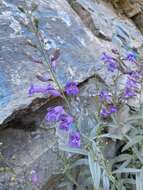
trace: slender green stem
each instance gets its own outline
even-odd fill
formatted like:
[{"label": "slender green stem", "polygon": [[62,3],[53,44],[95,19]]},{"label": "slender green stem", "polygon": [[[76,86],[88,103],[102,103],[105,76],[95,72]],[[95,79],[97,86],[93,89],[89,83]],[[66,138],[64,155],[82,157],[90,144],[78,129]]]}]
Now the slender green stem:
[{"label": "slender green stem", "polygon": [[29,9],[27,5],[26,0],[24,0],[27,11],[27,15],[29,19],[32,29],[37,38],[38,43],[39,45],[38,49],[41,54],[42,55],[44,60],[43,61],[44,65],[48,66],[48,68],[51,74],[52,78],[56,84],[62,94],[64,99],[68,106],[68,107],[70,111],[70,105],[68,100],[64,93],[61,85],[57,79],[57,78],[52,68],[51,64],[50,64],[46,55],[45,52],[43,45],[40,39],[39,32],[33,23],[32,16],[30,13]]}]

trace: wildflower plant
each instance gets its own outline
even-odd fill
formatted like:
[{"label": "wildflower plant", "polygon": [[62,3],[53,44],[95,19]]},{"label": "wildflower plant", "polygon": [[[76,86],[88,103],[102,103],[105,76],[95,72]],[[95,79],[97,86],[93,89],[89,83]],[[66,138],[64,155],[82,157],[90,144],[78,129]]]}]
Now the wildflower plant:
[{"label": "wildflower plant", "polygon": [[[53,97],[59,97],[63,99],[67,105],[67,110],[61,105],[48,108],[45,120],[50,123],[56,123],[57,129],[62,131],[67,134],[68,139],[65,144],[58,147],[62,150],[71,154],[71,156],[64,155],[65,168],[61,172],[62,176],[64,173],[66,177],[64,183],[59,185],[60,187],[64,187],[68,189],[69,181],[73,184],[74,189],[83,190],[129,190],[143,190],[143,117],[142,94],[143,71],[142,58],[139,54],[139,52],[130,51],[124,56],[119,54],[118,50],[113,49],[111,54],[105,52],[101,55],[101,59],[108,71],[110,77],[112,72],[113,77],[112,79],[113,83],[102,89],[99,89],[95,97],[95,101],[98,104],[96,113],[91,111],[87,116],[81,114],[78,118],[72,111],[68,96],[75,97],[80,93],[79,91],[78,84],[74,81],[67,81],[66,86],[61,85],[56,75],[56,69],[58,66],[58,59],[60,55],[60,49],[55,49],[53,54],[48,57],[47,55],[47,51],[44,47],[42,34],[39,25],[39,19],[35,17],[33,13],[37,9],[33,9],[34,5],[33,3],[30,8],[25,1],[25,7],[20,9],[28,18],[30,25],[27,25],[30,31],[34,33],[37,39],[37,43],[36,46],[41,54],[42,60],[36,61],[44,66],[48,73],[37,73],[36,78],[43,82],[42,86],[32,84],[29,89],[29,96],[38,93],[46,94]],[[83,124],[83,120],[88,120],[88,117],[94,117],[95,122],[93,127],[88,134],[81,130]],[[114,143],[116,146],[116,151],[114,151],[114,155],[107,155],[105,150],[110,148]],[[136,101],[138,105],[135,109],[131,104]],[[120,85],[122,78],[126,79],[122,83],[122,88]],[[85,126],[90,129],[90,125]],[[33,179],[37,182],[37,177]],[[36,58],[31,59],[35,61]]]}]

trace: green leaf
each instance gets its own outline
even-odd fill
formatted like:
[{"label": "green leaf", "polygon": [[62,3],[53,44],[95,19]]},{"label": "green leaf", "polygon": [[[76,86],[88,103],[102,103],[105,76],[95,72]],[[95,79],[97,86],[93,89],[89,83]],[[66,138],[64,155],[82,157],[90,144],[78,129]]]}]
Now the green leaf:
[{"label": "green leaf", "polygon": [[97,161],[94,161],[93,155],[91,151],[88,153],[88,155],[89,165],[93,181],[94,185],[95,190],[96,189],[99,189],[101,176],[101,170],[100,166]]},{"label": "green leaf", "polygon": [[143,169],[141,169],[139,174],[138,172],[136,175],[136,190],[143,190]]},{"label": "green leaf", "polygon": [[114,139],[123,140],[123,136],[119,135],[109,134],[104,134],[97,137],[100,138],[109,138]]},{"label": "green leaf", "polygon": [[103,189],[106,190],[110,190],[110,184],[108,176],[105,174],[105,170],[103,173]]},{"label": "green leaf", "polygon": [[135,121],[143,119],[143,115],[136,115],[129,117],[126,121],[126,123],[132,122],[131,123]]},{"label": "green leaf", "polygon": [[125,178],[121,180],[123,184],[130,184],[135,185],[136,183],[137,182],[133,179],[129,178]]},{"label": "green leaf", "polygon": [[120,155],[111,160],[112,164],[119,162],[120,162],[127,160],[131,160],[132,159],[132,155],[128,154],[120,154]]},{"label": "green leaf", "polygon": [[141,175],[142,174],[138,173],[136,175],[136,190],[142,190],[143,186],[142,187]]},{"label": "green leaf", "polygon": [[88,165],[89,163],[88,164],[88,159],[83,159],[85,158],[81,159],[80,159],[74,162],[70,167],[71,168],[73,168],[84,165]]},{"label": "green leaf", "polygon": [[83,149],[79,148],[72,148],[65,146],[60,146],[59,148],[64,151],[77,154],[84,155],[88,155],[87,151]]},{"label": "green leaf", "polygon": [[142,140],[143,142],[143,136],[137,135],[139,136],[135,136],[134,139],[130,139],[130,142],[129,142],[123,147],[122,152],[128,149],[134,145],[141,142]]},{"label": "green leaf", "polygon": [[130,158],[129,160],[127,160],[121,164],[119,168],[117,169],[121,170],[119,169],[124,169],[130,164],[131,160]]},{"label": "green leaf", "polygon": [[98,128],[99,128],[102,123],[100,122],[91,130],[90,135],[91,138],[94,139],[96,138],[96,132]]},{"label": "green leaf", "polygon": [[126,168],[122,169],[116,170],[112,172],[113,174],[118,173],[134,173],[135,174],[140,172],[140,170],[139,169],[131,168]]}]

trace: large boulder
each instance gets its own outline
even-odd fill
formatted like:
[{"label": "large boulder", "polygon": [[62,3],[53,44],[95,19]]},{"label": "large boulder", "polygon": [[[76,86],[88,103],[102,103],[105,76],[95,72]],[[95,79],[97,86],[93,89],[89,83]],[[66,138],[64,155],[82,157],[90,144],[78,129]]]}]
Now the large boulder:
[{"label": "large boulder", "polygon": [[[127,43],[133,47],[140,47],[142,40],[142,36],[140,33],[131,21],[124,17],[119,17],[113,9],[110,4],[102,2],[101,3],[90,1],[79,0],[76,2],[88,12],[92,19],[91,25],[95,24],[94,27],[99,33],[99,35],[94,35],[92,30],[84,26],[85,22],[83,17],[83,23],[70,6],[66,0],[61,1],[59,0],[44,1],[40,0],[37,2],[38,6],[37,16],[39,17],[41,29],[44,33],[45,39],[45,45],[48,51],[54,48],[61,48],[61,56],[57,72],[57,75],[63,86],[66,81],[73,79],[80,83],[81,82],[95,73],[101,67],[98,59],[101,52],[106,51],[111,48],[113,43],[118,47]],[[12,1],[3,1],[0,7],[0,25],[1,29],[0,34],[0,44],[1,48],[0,55],[0,88],[1,86],[0,95],[0,125],[6,123],[10,120],[15,117],[15,113],[17,114],[19,110],[23,110],[30,106],[33,100],[37,99],[37,95],[31,98],[28,97],[28,89],[30,84],[36,82],[35,73],[38,71],[43,71],[43,67],[32,63],[27,57],[26,53],[36,54],[35,49],[27,46],[26,40],[29,38],[34,40],[34,36],[21,25],[21,21],[26,20],[25,16],[17,7],[23,5],[23,1],[18,1],[14,0]],[[119,34],[115,40],[111,38],[118,30]],[[124,51],[127,48],[123,47]]]},{"label": "large boulder", "polygon": [[[35,73],[38,71],[43,71],[43,67],[34,64],[28,60],[26,53],[34,54],[36,50],[26,45],[26,39],[30,38],[34,39],[33,35],[32,35],[20,24],[21,20],[26,19],[23,13],[21,13],[17,7],[21,5],[23,1],[3,1],[3,3],[0,7],[0,45],[1,49],[0,54],[0,92],[1,90],[0,99],[0,124],[7,123],[10,119],[15,117],[12,113],[17,113],[18,110],[24,109],[28,107],[37,96],[30,98],[28,96],[28,89],[31,83],[37,82],[35,78]],[[54,1],[44,1],[40,0],[36,3],[39,4],[38,11],[38,15],[41,22],[41,29],[45,34],[45,45],[49,50],[53,48],[61,48],[61,58],[58,69],[57,74],[59,79],[64,86],[65,82],[71,79],[71,72],[73,79],[79,82],[89,77],[94,71],[97,64],[97,59],[100,54],[103,50],[102,49],[103,44],[100,39],[93,36],[84,26],[82,22],[79,18],[74,12],[69,5],[65,0],[61,1],[60,0]],[[104,47],[106,46],[104,43]]]}]

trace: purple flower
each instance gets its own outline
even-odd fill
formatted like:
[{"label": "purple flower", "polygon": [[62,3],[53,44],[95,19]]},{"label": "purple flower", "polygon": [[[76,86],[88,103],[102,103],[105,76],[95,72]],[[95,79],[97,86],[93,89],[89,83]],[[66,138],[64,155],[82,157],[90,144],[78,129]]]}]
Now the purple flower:
[{"label": "purple flower", "polygon": [[106,54],[107,53],[103,53],[101,59],[102,60],[107,64],[107,67],[109,71],[114,72],[117,68],[118,70],[118,66],[116,60],[116,59],[111,56]]},{"label": "purple flower", "polygon": [[101,102],[106,101],[109,103],[112,101],[111,94],[112,93],[110,93],[106,90],[102,90],[99,94],[100,101],[103,101]]},{"label": "purple flower", "polygon": [[49,108],[45,118],[46,118],[47,121],[51,122],[55,122],[59,121],[61,116],[65,114],[65,111],[62,106],[58,106],[50,108]]},{"label": "purple flower", "polygon": [[48,73],[39,74],[41,73],[39,73],[36,75],[37,79],[38,79],[43,82],[52,81],[52,80]]},{"label": "purple flower", "polygon": [[70,126],[69,124],[65,122],[61,122],[59,126],[59,128],[63,130],[68,131]]},{"label": "purple flower", "polygon": [[140,81],[142,79],[143,75],[141,72],[137,71],[132,71],[128,73],[130,77],[137,81]]},{"label": "purple flower", "polygon": [[118,111],[116,106],[114,105],[110,105],[107,107],[102,107],[100,113],[101,116],[105,118],[110,116],[112,113],[116,113]]},{"label": "purple flower", "polygon": [[77,132],[71,132],[69,135],[69,146],[75,148],[79,148],[81,143],[80,134],[80,133],[76,131]]},{"label": "purple flower", "polygon": [[128,53],[127,57],[124,59],[129,61],[132,62],[136,62],[137,57],[135,53],[131,52],[129,53]]},{"label": "purple flower", "polygon": [[46,89],[47,91],[47,86],[43,86],[33,85],[33,83],[30,87],[29,92],[30,97],[31,96],[35,93],[45,93]]},{"label": "purple flower", "polygon": [[79,90],[76,82],[68,82],[65,87],[65,91],[67,95],[77,95],[79,92]]},{"label": "purple flower", "polygon": [[61,93],[57,90],[51,85],[49,85],[49,86],[46,93],[47,93],[52,96],[56,97],[61,96]]},{"label": "purple flower", "polygon": [[60,120],[65,123],[69,124],[73,123],[74,120],[73,117],[67,114],[63,114],[62,116],[61,114]]},{"label": "purple flower", "polygon": [[135,96],[136,96],[136,94],[133,89],[127,88],[125,88],[123,95],[124,98],[126,99],[131,98]]},{"label": "purple flower", "polygon": [[126,87],[129,88],[135,89],[138,88],[138,82],[135,81],[135,80],[128,78],[127,82],[126,83]]},{"label": "purple flower", "polygon": [[131,98],[135,96],[136,96],[138,88],[139,88],[139,83],[141,78],[138,72],[134,71],[128,74],[128,80],[127,80],[123,94],[123,100],[124,98],[127,99]]},{"label": "purple flower", "polygon": [[61,114],[60,119],[61,122],[59,126],[60,129],[64,129],[64,130],[68,131],[70,126],[73,122],[74,121],[73,117],[69,115],[67,113],[62,115]]},{"label": "purple flower", "polygon": [[108,117],[110,115],[109,111],[106,107],[102,107],[100,113],[101,116],[104,117]]},{"label": "purple flower", "polygon": [[61,96],[60,92],[54,88],[51,84],[49,84],[46,86],[32,85],[31,86],[29,90],[29,96],[31,96],[36,93],[40,93],[47,94],[57,97],[57,96]]},{"label": "purple flower", "polygon": [[31,181],[33,185],[38,185],[39,183],[39,177],[36,171],[34,170],[32,170],[31,173]]},{"label": "purple flower", "polygon": [[109,112],[110,114],[115,113],[118,111],[116,106],[114,105],[110,105],[109,110]]}]

